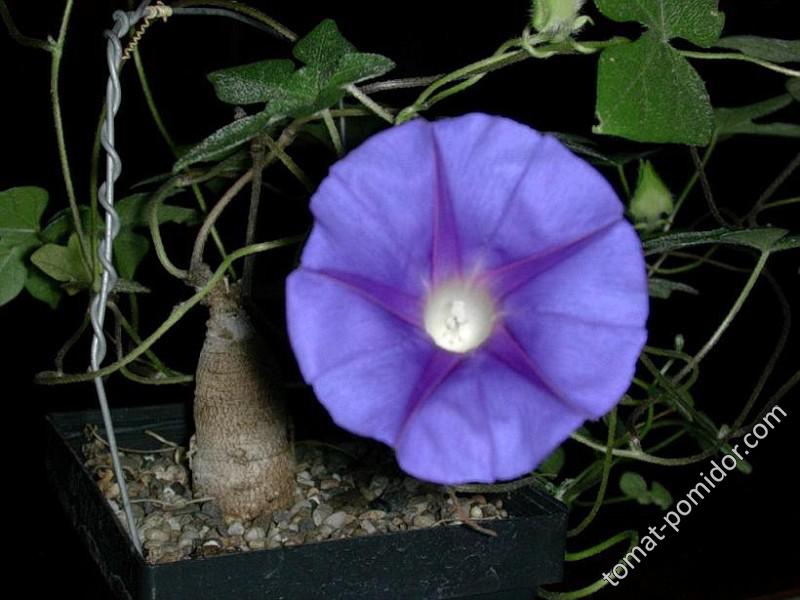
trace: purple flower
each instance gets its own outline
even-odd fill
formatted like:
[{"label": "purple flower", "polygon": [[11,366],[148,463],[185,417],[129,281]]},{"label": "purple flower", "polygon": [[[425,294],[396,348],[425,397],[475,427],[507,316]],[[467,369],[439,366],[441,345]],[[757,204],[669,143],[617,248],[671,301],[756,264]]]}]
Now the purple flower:
[{"label": "purple flower", "polygon": [[504,118],[474,114],[432,122],[419,119],[376,135],[332,167],[310,204],[316,221],[299,266],[286,283],[289,333],[303,374],[339,426],[394,446],[401,468],[421,479],[449,484],[510,479],[530,471],[587,419],[597,419],[611,409],[627,389],[645,338],[649,296],[639,236],[623,218],[623,207],[606,179],[553,138]]}]

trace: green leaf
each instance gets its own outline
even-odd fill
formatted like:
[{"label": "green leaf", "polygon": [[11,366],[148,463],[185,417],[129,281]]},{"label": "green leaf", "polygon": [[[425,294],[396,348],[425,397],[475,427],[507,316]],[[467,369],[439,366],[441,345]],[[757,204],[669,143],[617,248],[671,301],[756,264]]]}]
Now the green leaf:
[{"label": "green leaf", "polygon": [[790,78],[786,84],[786,88],[789,93],[796,101],[800,102],[800,78]]},{"label": "green leaf", "polygon": [[650,497],[657,506],[663,510],[665,510],[671,506],[673,502],[673,499],[670,493],[661,483],[654,481],[652,484],[650,492]]},{"label": "green leaf", "polygon": [[[41,237],[45,242],[54,243],[58,243],[65,242],[74,231],[74,225],[72,213],[70,209],[66,208],[59,211],[51,217],[47,224],[41,232]],[[90,208],[86,206],[79,206],[79,213],[81,221],[85,231],[90,229]],[[99,222],[98,227],[101,231],[104,225]]]},{"label": "green leaf", "polygon": [[637,499],[637,500],[647,495],[647,484],[644,478],[636,472],[627,471],[621,475],[619,482],[619,486],[622,493],[629,497]]},{"label": "green leaf", "polygon": [[763,252],[771,250],[779,240],[785,236],[789,231],[779,228],[758,228],[756,229],[747,229],[728,232],[721,236],[720,242],[725,243],[749,246]]},{"label": "green leaf", "polygon": [[598,68],[597,95],[596,108],[598,123],[592,130],[596,133],[614,135],[642,142],[673,143],[704,145],[708,143],[713,131],[713,112],[704,83],[689,62],[654,32],[650,31],[633,43],[606,48],[601,55]]},{"label": "green leaf", "polygon": [[131,280],[134,278],[136,270],[142,260],[146,255],[150,247],[149,240],[145,237],[136,233],[123,231],[114,239],[114,259],[120,277]]},{"label": "green leaf", "polygon": [[48,203],[48,192],[41,188],[28,186],[11,188],[0,192],[0,235],[22,233],[22,234],[38,232],[40,228],[39,223],[42,215]]},{"label": "green leaf", "polygon": [[714,112],[717,136],[721,137],[736,134],[770,135],[788,137],[800,137],[800,125],[785,123],[771,123],[765,124],[755,123],[754,119],[762,118],[784,108],[792,103],[792,95],[784,94],[774,98],[744,106],[732,108],[717,108]]},{"label": "green leaf", "polygon": [[126,279],[118,279],[114,287],[114,292],[125,293],[150,293],[150,289],[138,283],[138,282]]},{"label": "green leaf", "polygon": [[[139,227],[149,227],[149,222],[147,212],[147,208],[151,195],[147,193],[137,193],[122,199],[117,202],[115,206],[123,227],[131,229]],[[158,209],[158,218],[159,224],[172,223],[188,225],[196,224],[199,220],[199,213],[193,209],[163,204]]]},{"label": "green leaf", "polygon": [[312,64],[318,67],[323,72],[333,73],[340,58],[346,54],[355,52],[355,48],[341,35],[335,22],[330,19],[325,19],[310,32],[296,43],[293,50],[293,55],[299,60],[306,64]]},{"label": "green leaf", "polygon": [[669,280],[658,278],[651,278],[648,283],[650,296],[655,298],[664,299],[668,299],[672,293],[678,291],[695,295],[699,294],[698,290],[686,284]]},{"label": "green leaf", "polygon": [[747,246],[763,251],[782,248],[779,241],[789,232],[785,229],[768,227],[740,230],[734,230],[723,228],[708,231],[688,232],[676,232],[648,239],[643,244],[646,255],[667,252],[683,248],[699,245],[718,243]]},{"label": "green leaf", "polygon": [[69,239],[67,246],[52,244],[46,244],[42,246],[31,255],[31,262],[48,275],[57,281],[78,286],[88,287],[91,282],[82,262],[77,235],[73,234]]},{"label": "green leaf", "polygon": [[[343,95],[345,86],[382,75],[394,68],[394,63],[389,59],[380,55],[356,52],[355,48],[341,35],[334,21],[326,19],[296,44],[293,50],[294,56],[306,65],[297,70],[286,86],[287,99],[293,105],[291,113],[295,116],[303,116],[333,106]],[[268,107],[274,111],[287,111],[277,100]]]},{"label": "green leaf", "polygon": [[178,160],[173,168],[173,172],[178,172],[195,163],[214,160],[220,158],[251,139],[271,124],[277,120],[269,111],[263,111],[258,114],[239,119],[223,127],[192,148]]},{"label": "green leaf", "polygon": [[787,40],[748,35],[730,36],[719,39],[713,46],[732,49],[752,57],[776,63],[800,62],[800,40]]},{"label": "green leaf", "polygon": [[699,46],[708,47],[718,40],[724,24],[724,14],[719,11],[716,0],[639,0],[634,2],[630,0],[594,0],[597,7],[607,17],[618,22],[637,21],[645,25],[665,42],[676,37],[685,39]]},{"label": "green leaf", "polygon": [[27,275],[27,269],[24,259],[24,251],[22,247],[8,244],[0,244],[0,306],[3,306],[15,298],[24,288]]},{"label": "green leaf", "polygon": [[221,70],[210,73],[208,77],[214,87],[217,97],[224,102],[237,105],[244,105],[258,103],[265,103],[280,93],[283,87],[294,72],[294,63],[287,59],[272,59]]},{"label": "green leaf", "polygon": [[563,448],[559,447],[544,460],[539,466],[537,470],[545,474],[555,476],[561,471],[565,463],[565,453]]},{"label": "green leaf", "polygon": [[793,235],[788,235],[782,238],[775,243],[772,248],[772,251],[775,252],[800,248],[800,234],[791,234]]},{"label": "green leaf", "polygon": [[338,63],[335,72],[329,81],[326,87],[340,88],[351,83],[357,83],[380,76],[390,71],[395,67],[395,63],[382,55],[367,53],[351,53],[343,56]]},{"label": "green leaf", "polygon": [[62,290],[54,280],[44,274],[37,268],[33,268],[29,270],[27,278],[25,282],[25,288],[32,297],[45,303],[53,309],[56,309],[60,301],[62,294]]}]

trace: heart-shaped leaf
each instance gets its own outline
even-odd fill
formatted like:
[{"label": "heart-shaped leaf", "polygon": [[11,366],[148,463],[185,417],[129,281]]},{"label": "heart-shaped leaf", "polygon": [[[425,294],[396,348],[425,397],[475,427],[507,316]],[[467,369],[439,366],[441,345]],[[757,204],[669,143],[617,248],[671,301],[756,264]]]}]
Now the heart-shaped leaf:
[{"label": "heart-shaped leaf", "polygon": [[40,228],[40,219],[48,203],[48,192],[41,188],[28,186],[11,188],[0,192],[0,236],[8,234],[29,234],[38,232]]}]

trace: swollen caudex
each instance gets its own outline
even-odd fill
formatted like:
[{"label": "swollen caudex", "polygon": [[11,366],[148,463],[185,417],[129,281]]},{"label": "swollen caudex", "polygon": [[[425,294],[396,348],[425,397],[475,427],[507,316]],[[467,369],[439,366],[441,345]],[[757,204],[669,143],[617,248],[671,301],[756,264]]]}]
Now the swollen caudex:
[{"label": "swollen caudex", "polygon": [[490,335],[496,319],[496,311],[494,303],[486,290],[472,282],[458,279],[446,282],[431,290],[426,301],[424,311],[424,327],[437,346],[454,353],[466,353],[479,347]]}]

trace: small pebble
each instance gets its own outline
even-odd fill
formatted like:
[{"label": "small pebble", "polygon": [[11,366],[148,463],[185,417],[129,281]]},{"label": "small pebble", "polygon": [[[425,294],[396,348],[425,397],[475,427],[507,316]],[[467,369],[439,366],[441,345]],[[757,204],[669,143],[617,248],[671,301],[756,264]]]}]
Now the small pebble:
[{"label": "small pebble", "polygon": [[483,518],[483,513],[479,505],[474,505],[470,510],[469,514],[472,519],[478,519]]},{"label": "small pebble", "polygon": [[244,535],[245,531],[244,525],[239,521],[234,521],[228,526],[227,532],[229,536],[240,536]]}]

